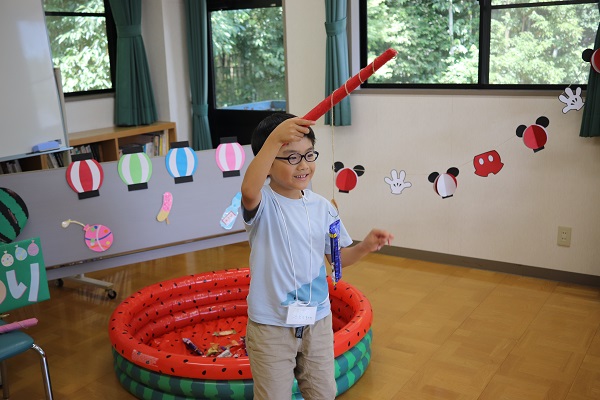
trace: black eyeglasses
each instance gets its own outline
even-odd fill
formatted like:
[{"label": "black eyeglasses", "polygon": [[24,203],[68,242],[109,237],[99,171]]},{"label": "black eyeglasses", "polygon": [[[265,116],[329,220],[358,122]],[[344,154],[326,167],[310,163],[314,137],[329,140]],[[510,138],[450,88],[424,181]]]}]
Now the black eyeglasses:
[{"label": "black eyeglasses", "polygon": [[296,165],[300,163],[303,158],[308,162],[315,162],[318,157],[319,153],[316,151],[310,150],[312,151],[309,151],[303,155],[299,153],[294,153],[290,155],[287,157],[275,157],[275,159],[283,160],[287,160],[289,164],[294,165]]}]

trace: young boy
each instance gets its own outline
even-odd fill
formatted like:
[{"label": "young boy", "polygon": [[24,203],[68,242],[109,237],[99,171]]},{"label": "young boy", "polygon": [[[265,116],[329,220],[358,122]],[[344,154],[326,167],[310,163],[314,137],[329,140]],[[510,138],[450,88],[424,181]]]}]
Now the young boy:
[{"label": "young boy", "polygon": [[[251,247],[250,263],[251,279],[248,301],[248,321],[246,343],[254,384],[254,399],[291,399],[293,380],[295,376],[304,399],[326,400],[335,398],[336,386],[334,375],[333,335],[324,256],[331,260],[329,226],[338,219],[336,209],[324,198],[307,189],[314,172],[318,152],[314,150],[315,136],[310,126],[315,122],[279,112],[266,118],[256,127],[252,137],[252,149],[255,156],[248,168],[241,184],[243,215]],[[344,267],[352,264],[368,253],[379,249],[394,238],[391,234],[382,230],[372,230],[361,243],[347,248],[353,242],[340,221],[341,260]]]}]

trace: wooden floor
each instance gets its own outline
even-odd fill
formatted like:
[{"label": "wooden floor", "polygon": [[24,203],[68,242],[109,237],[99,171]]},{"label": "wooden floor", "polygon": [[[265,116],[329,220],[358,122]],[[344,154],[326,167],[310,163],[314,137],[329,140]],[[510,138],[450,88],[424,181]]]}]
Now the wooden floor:
[{"label": "wooden floor", "polygon": [[[359,263],[344,270],[344,279],[359,288],[371,301],[374,312],[372,360],[364,376],[339,399],[345,400],[371,399],[442,400],[600,400],[600,289],[579,286],[479,270],[436,264],[376,254],[371,254]],[[119,385],[112,368],[112,359],[107,331],[108,320],[115,306],[138,289],[162,280],[205,271],[247,266],[248,245],[238,244],[94,273],[88,275],[114,282],[118,297],[110,301],[102,290],[66,281],[63,288],[51,287],[51,300],[12,312],[8,321],[37,317],[41,323],[28,331],[48,353],[55,398],[59,400],[129,400],[134,398]],[[12,400],[31,400],[44,398],[38,362],[33,351],[9,360]]]}]

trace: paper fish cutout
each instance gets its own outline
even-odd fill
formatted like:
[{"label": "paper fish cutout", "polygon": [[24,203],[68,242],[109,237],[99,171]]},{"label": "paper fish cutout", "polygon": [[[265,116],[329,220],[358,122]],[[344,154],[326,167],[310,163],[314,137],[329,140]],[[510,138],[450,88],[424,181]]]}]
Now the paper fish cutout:
[{"label": "paper fish cutout", "polygon": [[428,180],[434,184],[434,191],[440,196],[444,199],[445,198],[452,197],[457,187],[457,181],[456,177],[458,176],[459,172],[458,168],[452,167],[447,170],[446,173],[439,174],[438,172],[434,172],[429,175]]},{"label": "paper fish cutout", "polygon": [[475,170],[475,174],[482,177],[487,177],[491,173],[496,174],[502,169],[504,165],[501,161],[499,153],[495,150],[490,151],[474,156],[473,163]]},{"label": "paper fish cutout", "polygon": [[581,87],[577,87],[574,94],[570,87],[566,87],[563,94],[559,95],[559,99],[562,103],[566,104],[562,111],[565,115],[569,110],[574,110],[579,111],[584,105],[583,98],[582,100],[581,94],[582,90]]},{"label": "paper fish cutout", "polygon": [[358,177],[363,175],[365,171],[364,167],[361,165],[356,165],[353,169],[345,168],[343,162],[336,161],[333,167],[336,174],[335,183],[337,187],[341,193],[348,193],[355,188],[358,180]]},{"label": "paper fish cutout", "polygon": [[390,187],[391,193],[397,195],[401,194],[404,189],[412,186],[411,182],[405,182],[406,174],[404,170],[401,170],[399,175],[396,170],[392,170],[390,174],[391,174],[391,178],[385,176],[384,180]]},{"label": "paper fish cutout", "polygon": [[524,143],[527,147],[532,149],[534,153],[544,149],[548,137],[546,129],[549,125],[549,119],[544,116],[540,116],[536,121],[536,123],[527,127],[524,125],[520,125],[516,130],[516,135],[523,138]]}]

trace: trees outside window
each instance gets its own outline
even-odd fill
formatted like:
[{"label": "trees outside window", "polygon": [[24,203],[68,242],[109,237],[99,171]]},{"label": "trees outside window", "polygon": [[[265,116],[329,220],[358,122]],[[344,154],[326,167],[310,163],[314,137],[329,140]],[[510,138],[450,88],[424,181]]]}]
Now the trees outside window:
[{"label": "trees outside window", "polygon": [[44,0],[44,7],[49,38],[54,66],[60,68],[65,96],[81,94],[99,93],[113,90],[113,82],[111,65],[114,61],[114,57],[116,46],[116,38],[114,24],[107,0]]},{"label": "trees outside window", "polygon": [[208,0],[207,5],[209,33],[209,109],[208,114],[213,146],[218,146],[222,137],[236,136],[240,144],[249,144],[254,127],[264,118],[271,113],[286,110],[285,57],[283,35],[283,13],[281,0]]},{"label": "trees outside window", "polygon": [[399,52],[394,63],[389,63],[363,86],[410,87],[457,87],[543,89],[572,84],[585,85],[590,66],[581,59],[583,49],[592,48],[597,27],[597,0],[561,1],[505,0],[433,0],[429,1],[399,0],[361,0],[361,64],[366,65],[390,46]]}]

